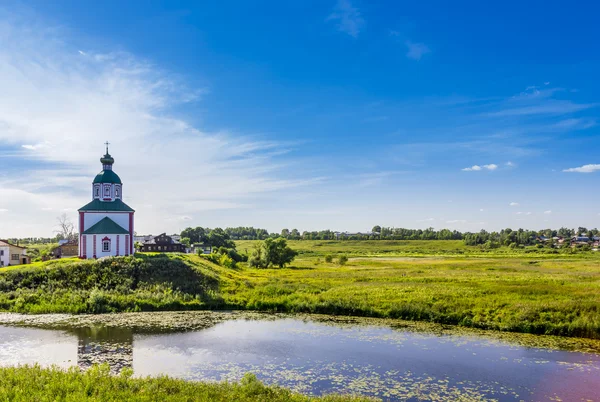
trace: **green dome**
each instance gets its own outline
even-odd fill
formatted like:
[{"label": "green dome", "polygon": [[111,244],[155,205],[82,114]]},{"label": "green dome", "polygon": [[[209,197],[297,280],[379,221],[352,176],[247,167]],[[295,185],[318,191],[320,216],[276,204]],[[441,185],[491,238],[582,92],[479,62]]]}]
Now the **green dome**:
[{"label": "green dome", "polygon": [[112,165],[114,162],[114,158],[107,152],[100,160],[103,165]]},{"label": "green dome", "polygon": [[95,184],[100,183],[121,184],[122,184],[121,180],[118,175],[111,170],[104,170],[98,174],[95,178],[93,182]]}]

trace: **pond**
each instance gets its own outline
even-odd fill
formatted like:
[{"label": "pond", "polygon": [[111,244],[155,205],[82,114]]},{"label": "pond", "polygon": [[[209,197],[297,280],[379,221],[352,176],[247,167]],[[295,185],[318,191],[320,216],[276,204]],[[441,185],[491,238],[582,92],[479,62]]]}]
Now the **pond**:
[{"label": "pond", "polygon": [[255,373],[263,382],[283,386],[306,394],[351,393],[373,396],[386,400],[472,400],[491,399],[503,401],[534,400],[600,400],[600,354],[537,348],[475,335],[424,333],[378,325],[326,322],[303,318],[286,317],[273,319],[249,318],[234,315],[229,319],[219,319],[200,328],[190,329],[114,326],[103,324],[51,325],[46,328],[0,325],[0,365],[32,364],[87,367],[95,363],[108,363],[115,372],[125,367],[132,367],[136,376],[167,374],[174,377],[192,380],[238,380],[247,372]]}]

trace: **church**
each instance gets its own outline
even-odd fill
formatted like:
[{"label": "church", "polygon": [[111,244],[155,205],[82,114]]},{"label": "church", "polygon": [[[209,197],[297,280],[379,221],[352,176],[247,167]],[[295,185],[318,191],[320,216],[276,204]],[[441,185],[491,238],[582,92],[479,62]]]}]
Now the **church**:
[{"label": "church", "polygon": [[134,253],[134,210],[122,201],[123,182],[113,170],[114,159],[108,152],[108,141],[106,147],[106,153],[100,160],[103,169],[94,179],[92,185],[92,201],[79,209],[79,258],[85,259],[100,258],[110,256],[126,256]]}]

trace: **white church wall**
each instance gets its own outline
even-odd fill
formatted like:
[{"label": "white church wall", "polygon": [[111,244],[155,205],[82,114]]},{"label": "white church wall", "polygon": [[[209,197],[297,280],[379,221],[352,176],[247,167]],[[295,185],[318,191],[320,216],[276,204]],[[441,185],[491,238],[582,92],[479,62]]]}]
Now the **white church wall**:
[{"label": "white church wall", "polygon": [[[111,235],[85,235],[85,242],[82,241],[82,248],[85,243],[86,257],[89,258],[94,258],[94,254],[98,258],[113,256],[124,256],[130,254],[126,240],[129,236],[124,234],[120,235],[111,234]],[[110,239],[110,250],[106,252],[103,249],[103,241],[104,237]],[[96,246],[94,251],[94,236],[96,237]],[[116,247],[118,242],[118,248]]]}]

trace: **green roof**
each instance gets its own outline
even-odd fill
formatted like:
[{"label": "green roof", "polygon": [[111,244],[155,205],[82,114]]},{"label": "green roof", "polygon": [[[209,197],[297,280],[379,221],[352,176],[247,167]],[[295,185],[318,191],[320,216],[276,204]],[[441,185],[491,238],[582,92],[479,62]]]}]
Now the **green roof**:
[{"label": "green roof", "polygon": [[77,211],[90,211],[113,212],[135,212],[132,208],[119,199],[113,201],[109,201],[105,202],[95,199]]},{"label": "green roof", "polygon": [[121,180],[118,175],[111,170],[103,170],[96,176],[93,182],[94,184],[99,183],[101,183],[122,184]]},{"label": "green roof", "polygon": [[129,232],[120,226],[108,217],[105,217],[97,223],[88,229],[81,233],[85,235],[92,234],[129,234]]}]

